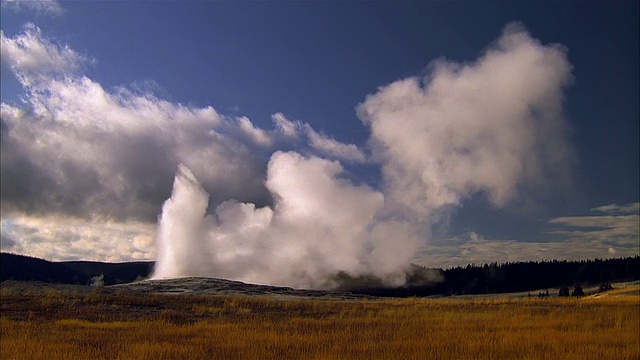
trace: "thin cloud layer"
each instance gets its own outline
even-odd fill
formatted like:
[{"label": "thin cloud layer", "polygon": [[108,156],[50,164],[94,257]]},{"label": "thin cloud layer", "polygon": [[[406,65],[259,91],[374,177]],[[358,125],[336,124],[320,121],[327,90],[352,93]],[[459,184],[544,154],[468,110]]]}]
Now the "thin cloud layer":
[{"label": "thin cloud layer", "polygon": [[448,268],[470,264],[480,265],[495,262],[500,263],[524,261],[577,260],[587,259],[634,256],[638,255],[637,232],[635,240],[631,237],[627,238],[573,237],[564,237],[560,240],[548,240],[532,242],[525,242],[513,239],[496,239],[488,238],[475,232],[469,232],[464,234],[424,244],[420,248],[416,254],[415,262],[428,267]]},{"label": "thin cloud layer", "polygon": [[640,251],[640,211],[638,202],[624,205],[611,204],[594,208],[590,211],[604,213],[603,215],[560,217],[549,220],[549,224],[554,228],[549,233],[579,242],[588,242],[596,244],[607,244],[609,255],[630,256],[637,255]]},{"label": "thin cloud layer", "polygon": [[[432,241],[421,246],[415,260],[423,265],[446,268],[471,263],[478,265],[493,262],[537,261],[558,259],[577,260],[592,258],[629,257],[640,254],[640,217],[637,203],[623,205],[611,204],[590,209],[595,213],[599,212],[605,215],[596,215],[559,217],[548,220],[549,229],[545,238],[530,242],[519,241],[512,239],[491,239],[475,232],[470,232],[446,239]],[[618,215],[609,215],[614,212]]]},{"label": "thin cloud layer", "polygon": [[64,13],[63,7],[55,0],[2,0],[2,8],[8,9],[16,11],[34,11],[39,14],[60,15]]},{"label": "thin cloud layer", "polygon": [[640,202],[635,202],[637,203],[632,203],[624,205],[611,204],[597,207],[589,210],[604,213],[614,213],[612,214],[619,213],[623,214],[626,213],[636,213],[640,212]]}]

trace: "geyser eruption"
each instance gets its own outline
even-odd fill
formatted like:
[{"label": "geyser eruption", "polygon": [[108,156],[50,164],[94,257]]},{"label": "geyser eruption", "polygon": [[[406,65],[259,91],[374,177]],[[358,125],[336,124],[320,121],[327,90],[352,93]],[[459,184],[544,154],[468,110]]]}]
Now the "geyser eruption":
[{"label": "geyser eruption", "polygon": [[192,172],[185,166],[180,164],[174,181],[172,197],[164,202],[157,232],[157,246],[158,254],[154,271],[155,276],[167,277],[206,276],[212,270],[201,265],[207,262],[209,249],[206,240],[205,214],[208,204],[209,196],[196,179]]},{"label": "geyser eruption", "polygon": [[404,283],[404,273],[418,244],[410,226],[405,222],[377,220],[376,216],[383,207],[383,194],[365,186],[356,186],[339,176],[344,171],[339,163],[315,157],[305,157],[294,152],[277,152],[272,156],[268,166],[266,185],[275,200],[274,208],[257,208],[252,204],[229,201],[218,206],[214,214],[206,215],[208,195],[187,168],[181,164],[177,173],[171,198],[164,204],[157,237],[158,255],[154,278],[189,276],[211,276],[254,283],[316,288],[329,288],[333,286],[332,278],[341,272],[352,277],[373,275],[387,283],[398,285]]},{"label": "geyser eruption", "polygon": [[257,208],[252,204],[228,200],[217,207],[214,214],[206,214],[208,195],[185,166],[178,169],[171,198],[164,205],[157,237],[158,254],[154,278],[202,275],[256,283],[316,288],[332,288],[338,275],[374,277],[389,285],[401,285],[418,246],[428,238],[431,226],[438,222],[440,213],[454,209],[475,194],[482,193],[492,207],[504,207],[523,194],[533,193],[553,181],[566,179],[570,157],[562,111],[563,89],[572,82],[571,69],[564,48],[558,45],[544,45],[535,39],[518,23],[507,24],[501,37],[475,62],[462,64],[439,60],[430,65],[428,76],[402,79],[381,88],[358,106],[358,115],[371,130],[370,145],[374,160],[381,166],[384,182],[380,190],[355,184],[341,176],[343,169],[339,162],[291,152],[275,152],[269,161],[265,184],[274,199],[274,207]]}]

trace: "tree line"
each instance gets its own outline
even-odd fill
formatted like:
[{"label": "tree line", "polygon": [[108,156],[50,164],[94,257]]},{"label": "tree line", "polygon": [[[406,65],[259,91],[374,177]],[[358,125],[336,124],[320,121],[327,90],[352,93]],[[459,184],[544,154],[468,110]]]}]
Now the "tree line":
[{"label": "tree line", "polygon": [[601,285],[605,288],[613,282],[640,280],[640,255],[635,257],[573,261],[561,260],[496,263],[478,265],[472,264],[462,267],[457,267],[441,270],[443,281],[438,283],[421,286],[408,285],[397,288],[376,288],[360,289],[355,292],[381,296],[415,296],[481,294],[523,292],[552,288],[561,288],[563,296],[571,288],[578,294],[584,285],[597,286]]}]

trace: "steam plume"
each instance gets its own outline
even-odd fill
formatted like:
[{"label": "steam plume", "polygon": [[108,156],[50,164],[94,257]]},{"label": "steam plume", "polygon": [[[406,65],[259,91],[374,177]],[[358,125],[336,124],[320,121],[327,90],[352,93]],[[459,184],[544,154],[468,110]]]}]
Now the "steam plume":
[{"label": "steam plume", "polygon": [[[345,273],[353,277],[374,275],[388,284],[401,285],[420,239],[426,236],[442,210],[459,206],[476,193],[482,193],[493,207],[504,207],[526,191],[545,185],[550,180],[565,179],[569,154],[562,115],[562,90],[571,83],[571,68],[564,48],[557,45],[544,45],[532,38],[522,25],[515,23],[506,26],[502,35],[477,61],[463,65],[441,60],[431,63],[427,77],[402,79],[381,88],[358,106],[358,115],[371,130],[370,146],[382,169],[385,184],[381,190],[355,185],[341,176],[343,169],[340,163],[316,157],[306,157],[294,152],[275,152],[269,161],[265,184],[274,199],[273,207],[256,208],[253,204],[230,201],[220,204],[213,215],[206,215],[207,196],[191,173],[182,165],[177,173],[172,196],[164,205],[158,233],[158,260],[154,278],[205,275],[261,283],[320,288],[333,286],[332,280],[337,274]],[[294,125],[277,118],[283,129],[294,135]]]},{"label": "steam plume", "polygon": [[[176,176],[172,197],[164,204],[158,232],[158,257],[154,278],[202,275],[219,277],[250,282],[302,287],[325,288],[332,287],[331,278],[341,272],[355,277],[371,273],[390,283],[403,283],[404,268],[412,254],[412,247],[400,252],[396,250],[409,244],[406,239],[411,239],[407,226],[402,223],[376,221],[376,215],[383,206],[383,194],[365,186],[356,186],[339,177],[343,170],[339,163],[315,157],[306,157],[293,152],[276,152],[269,161],[266,185],[276,200],[273,208],[257,208],[252,204],[230,201],[220,204],[213,215],[205,215],[208,195],[186,167],[181,165]],[[388,236],[402,233],[402,241],[393,245],[396,252],[390,257]]]}]

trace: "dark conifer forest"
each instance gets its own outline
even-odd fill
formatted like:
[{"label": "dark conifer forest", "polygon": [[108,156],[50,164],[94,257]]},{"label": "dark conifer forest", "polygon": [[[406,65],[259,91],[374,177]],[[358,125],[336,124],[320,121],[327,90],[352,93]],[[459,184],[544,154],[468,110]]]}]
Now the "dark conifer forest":
[{"label": "dark conifer forest", "polygon": [[[436,270],[422,268],[422,271],[439,271],[443,278],[441,282],[435,284],[421,285],[412,285],[410,280],[406,286],[395,288],[389,288],[381,287],[360,289],[355,292],[379,296],[404,296],[457,295],[503,293],[534,291],[565,286],[572,289],[577,285],[583,286],[588,285],[594,286],[602,285],[606,287],[613,282],[640,280],[640,256],[635,257],[573,261],[558,260],[535,262],[517,262],[501,264],[495,263],[480,265],[470,265],[442,270]],[[537,296],[541,293],[531,293]]]}]

